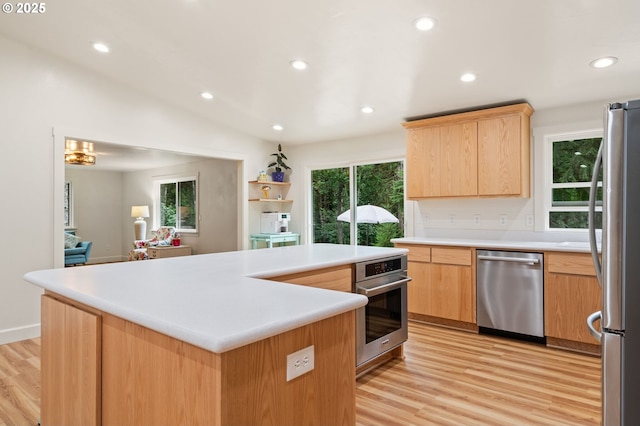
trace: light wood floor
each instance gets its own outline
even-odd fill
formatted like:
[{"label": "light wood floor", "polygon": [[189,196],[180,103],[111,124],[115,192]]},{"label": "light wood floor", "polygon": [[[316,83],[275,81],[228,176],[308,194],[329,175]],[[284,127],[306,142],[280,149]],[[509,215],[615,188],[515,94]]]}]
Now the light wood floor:
[{"label": "light wood floor", "polygon": [[[405,361],[394,360],[357,380],[357,426],[391,425],[550,425],[600,425],[600,358],[546,348],[539,345],[451,330],[410,322],[409,340],[405,345]],[[34,339],[0,346],[0,425],[36,425],[39,417],[40,375],[40,339]]]},{"label": "light wood floor", "polygon": [[601,375],[600,358],[548,348],[542,345],[520,342],[514,340],[457,331],[410,322],[409,340],[405,345],[405,361],[394,360],[357,380],[357,425],[500,425],[550,425],[600,425],[601,397],[600,385]]}]

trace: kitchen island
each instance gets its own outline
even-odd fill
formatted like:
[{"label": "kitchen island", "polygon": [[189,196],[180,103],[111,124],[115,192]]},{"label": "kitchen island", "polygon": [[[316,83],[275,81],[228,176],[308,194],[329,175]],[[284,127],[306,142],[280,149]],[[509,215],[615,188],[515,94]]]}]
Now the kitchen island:
[{"label": "kitchen island", "polygon": [[[399,249],[317,244],[163,259],[150,262],[130,262],[31,272],[24,276],[27,281],[45,289],[42,301],[42,424],[300,424],[355,424],[355,309],[366,305],[366,296],[270,281],[262,278],[323,269],[407,252]],[[315,369],[287,382],[287,355],[311,346],[315,357]]]}]

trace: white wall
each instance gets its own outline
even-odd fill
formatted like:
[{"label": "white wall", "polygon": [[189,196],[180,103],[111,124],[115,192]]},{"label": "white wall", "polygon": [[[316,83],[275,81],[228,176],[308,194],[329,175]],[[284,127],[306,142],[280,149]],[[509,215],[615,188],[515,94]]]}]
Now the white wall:
[{"label": "white wall", "polygon": [[[544,232],[544,219],[543,138],[545,133],[602,127],[603,106],[612,100],[599,100],[587,104],[573,105],[535,111],[531,119],[532,133],[531,143],[532,197],[528,199],[495,198],[487,199],[435,199],[405,202],[406,236],[454,237],[501,238],[531,238],[543,240],[587,240],[586,232]],[[295,200],[292,210],[292,223],[295,230],[303,232],[303,241],[308,240],[310,233],[310,175],[310,169],[337,167],[354,164],[404,158],[406,154],[404,129],[399,124],[398,131],[366,137],[319,143],[310,146],[286,147],[294,171],[291,175],[292,187],[289,194]],[[640,94],[631,94],[624,99],[615,99],[621,101],[640,98]],[[475,215],[479,215],[479,224],[475,220]],[[303,220],[309,220],[306,227]],[[500,219],[504,215],[504,225]]]},{"label": "white wall", "polygon": [[120,231],[123,227],[122,204],[123,173],[114,171],[89,170],[83,166],[70,166],[65,168],[65,180],[71,182],[72,189],[74,226],[77,228],[76,233],[83,241],[93,241],[89,263],[109,262],[122,260],[122,235]]},{"label": "white wall", "polygon": [[[5,208],[1,210],[0,219],[11,231],[11,243],[0,258],[2,277],[0,281],[0,344],[39,335],[40,310],[39,301],[40,289],[25,282],[22,277],[26,272],[62,265],[63,253],[55,246],[55,241],[61,241],[63,230],[61,188],[64,177],[63,151],[64,137],[71,136],[112,143],[161,149],[242,161],[238,191],[246,191],[245,181],[254,177],[255,171],[260,170],[274,145],[240,133],[176,108],[169,107],[153,97],[139,93],[134,89],[108,80],[6,38],[0,36],[0,136],[4,155],[0,175],[4,183],[2,191]],[[246,203],[239,199],[242,216],[240,230],[246,233]]]},{"label": "white wall", "polygon": [[[133,222],[130,216],[130,205],[148,205],[153,211],[153,190],[154,180],[168,178],[179,175],[198,175],[199,226],[198,235],[181,234],[182,244],[191,245],[193,254],[238,250],[237,236],[240,223],[238,208],[238,189],[237,166],[235,161],[216,159],[204,159],[204,160],[168,167],[125,173],[123,183],[123,214],[125,218],[125,225],[122,229],[123,253],[128,254],[133,240]],[[154,219],[152,210],[151,217],[147,218],[147,231],[153,230]]]}]

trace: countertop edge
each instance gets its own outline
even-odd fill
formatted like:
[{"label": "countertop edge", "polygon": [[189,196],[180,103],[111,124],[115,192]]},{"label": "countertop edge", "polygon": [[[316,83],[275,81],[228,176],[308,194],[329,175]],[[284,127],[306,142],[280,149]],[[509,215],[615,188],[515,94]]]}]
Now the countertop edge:
[{"label": "countertop edge", "polygon": [[549,251],[560,252],[591,253],[590,247],[588,242],[558,242],[536,241],[498,240],[464,239],[454,238],[405,237],[392,239],[391,242],[403,244],[448,246],[471,247],[481,249],[496,249],[545,252]]}]

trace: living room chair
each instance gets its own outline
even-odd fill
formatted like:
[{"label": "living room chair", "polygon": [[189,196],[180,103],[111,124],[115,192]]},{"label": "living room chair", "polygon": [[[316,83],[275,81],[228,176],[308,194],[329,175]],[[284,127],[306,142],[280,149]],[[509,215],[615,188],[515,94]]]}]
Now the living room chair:
[{"label": "living room chair", "polygon": [[71,248],[65,248],[65,266],[72,266],[84,264],[88,262],[92,247],[92,241],[80,241],[75,247]]},{"label": "living room chair", "polygon": [[147,251],[147,247],[164,246],[171,246],[176,233],[175,228],[173,227],[160,227],[155,231],[153,232],[153,236],[151,239],[143,240],[135,240],[133,244],[133,248],[129,253],[128,260],[145,260],[149,258]]}]

